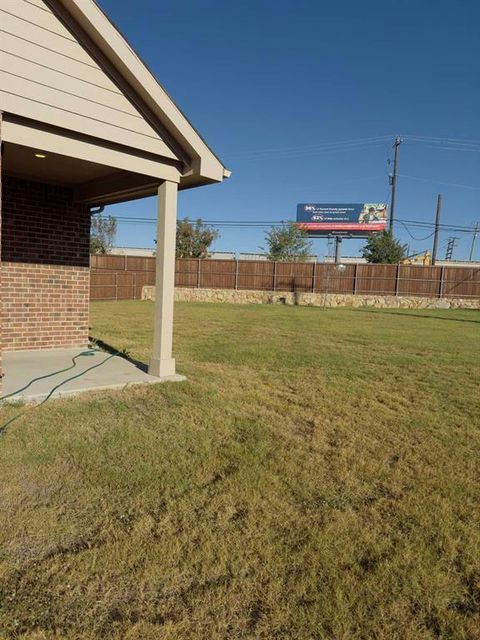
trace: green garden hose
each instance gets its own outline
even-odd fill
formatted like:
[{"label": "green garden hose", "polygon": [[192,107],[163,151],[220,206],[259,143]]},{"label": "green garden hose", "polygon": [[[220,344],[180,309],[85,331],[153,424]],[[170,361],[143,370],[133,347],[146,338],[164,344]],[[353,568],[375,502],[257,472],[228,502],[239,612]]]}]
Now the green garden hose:
[{"label": "green garden hose", "polygon": [[[35,378],[23,387],[11,393],[0,398],[0,402],[6,399],[14,396],[23,391],[39,380],[49,378],[73,369],[77,364],[76,360],[80,357],[85,356],[91,356],[95,355],[95,350],[89,350],[87,351],[83,351],[72,358],[72,365],[66,368],[56,371],[52,373]],[[118,355],[118,352],[114,352],[103,361],[92,366],[81,372],[64,380],[52,388],[46,397],[38,404],[34,406],[31,410],[38,408],[48,401],[55,391],[70,381],[77,379],[84,375],[88,372],[101,366],[114,357]],[[15,421],[24,415],[29,412],[29,410],[21,412],[0,426],[0,437],[3,436],[9,426]]]}]

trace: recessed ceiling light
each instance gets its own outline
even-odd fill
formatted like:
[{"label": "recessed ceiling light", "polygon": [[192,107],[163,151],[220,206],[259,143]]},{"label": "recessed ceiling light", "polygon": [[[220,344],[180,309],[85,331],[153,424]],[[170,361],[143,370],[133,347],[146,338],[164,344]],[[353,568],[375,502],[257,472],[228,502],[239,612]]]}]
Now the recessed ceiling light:
[{"label": "recessed ceiling light", "polygon": [[34,153],[35,157],[41,159],[45,159],[47,157],[46,154],[40,153]]}]

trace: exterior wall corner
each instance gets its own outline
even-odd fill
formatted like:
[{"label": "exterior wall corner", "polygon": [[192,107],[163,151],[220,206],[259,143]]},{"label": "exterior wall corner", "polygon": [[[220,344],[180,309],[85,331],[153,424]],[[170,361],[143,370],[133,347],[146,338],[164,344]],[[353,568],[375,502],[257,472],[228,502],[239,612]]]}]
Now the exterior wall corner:
[{"label": "exterior wall corner", "polygon": [[85,346],[88,342],[90,272],[89,267],[89,250],[90,216],[88,208],[73,201],[73,193],[71,189],[4,176],[1,257],[1,280],[0,291],[2,306],[0,317],[2,329],[2,342],[4,350],[19,350]]}]

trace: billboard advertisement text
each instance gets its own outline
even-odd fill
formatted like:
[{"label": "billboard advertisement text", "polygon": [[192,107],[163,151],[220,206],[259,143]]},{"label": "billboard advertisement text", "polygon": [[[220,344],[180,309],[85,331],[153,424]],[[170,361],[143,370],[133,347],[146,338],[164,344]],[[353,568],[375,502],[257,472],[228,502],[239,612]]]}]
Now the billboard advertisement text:
[{"label": "billboard advertisement text", "polygon": [[363,235],[375,232],[385,231],[387,227],[387,203],[361,203],[339,204],[305,203],[297,204],[297,223],[299,227],[307,231],[311,235]]}]

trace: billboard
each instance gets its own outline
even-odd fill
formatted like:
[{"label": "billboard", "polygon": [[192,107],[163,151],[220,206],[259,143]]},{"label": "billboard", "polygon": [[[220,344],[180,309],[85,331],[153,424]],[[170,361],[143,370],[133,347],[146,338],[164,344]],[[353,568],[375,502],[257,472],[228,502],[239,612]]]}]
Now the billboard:
[{"label": "billboard", "polygon": [[332,235],[365,235],[374,232],[386,231],[387,226],[387,218],[388,206],[384,203],[361,203],[339,204],[309,203],[297,204],[297,225],[313,236]]}]

